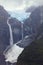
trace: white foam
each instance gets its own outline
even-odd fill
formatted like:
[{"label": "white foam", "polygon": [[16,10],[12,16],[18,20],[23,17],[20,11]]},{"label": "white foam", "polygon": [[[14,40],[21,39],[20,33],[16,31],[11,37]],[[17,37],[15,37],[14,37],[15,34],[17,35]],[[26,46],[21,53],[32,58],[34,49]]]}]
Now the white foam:
[{"label": "white foam", "polygon": [[18,57],[22,52],[24,49],[25,48],[21,48],[15,44],[12,48],[11,50],[10,48],[10,52],[8,52],[5,56],[6,60],[4,61],[8,62],[8,61],[12,63],[17,62]]}]

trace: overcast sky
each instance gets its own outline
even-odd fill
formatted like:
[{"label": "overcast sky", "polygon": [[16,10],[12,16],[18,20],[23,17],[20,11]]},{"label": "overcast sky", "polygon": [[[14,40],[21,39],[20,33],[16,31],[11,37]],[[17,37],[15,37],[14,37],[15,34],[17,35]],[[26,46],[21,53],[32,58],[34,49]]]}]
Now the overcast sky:
[{"label": "overcast sky", "polygon": [[3,5],[6,10],[13,11],[18,10],[22,10],[26,9],[26,8],[31,6],[34,5],[43,5],[43,0],[0,0],[0,5]]}]

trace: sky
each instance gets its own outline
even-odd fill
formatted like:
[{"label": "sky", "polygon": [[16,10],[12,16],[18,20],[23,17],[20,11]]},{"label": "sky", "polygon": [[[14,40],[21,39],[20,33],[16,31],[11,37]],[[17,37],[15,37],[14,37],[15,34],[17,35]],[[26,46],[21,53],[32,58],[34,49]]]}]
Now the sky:
[{"label": "sky", "polygon": [[0,5],[4,6],[5,9],[9,11],[17,11],[15,10],[19,11],[27,9],[26,8],[31,6],[34,5],[38,6],[39,5],[43,5],[43,0],[0,0]]}]

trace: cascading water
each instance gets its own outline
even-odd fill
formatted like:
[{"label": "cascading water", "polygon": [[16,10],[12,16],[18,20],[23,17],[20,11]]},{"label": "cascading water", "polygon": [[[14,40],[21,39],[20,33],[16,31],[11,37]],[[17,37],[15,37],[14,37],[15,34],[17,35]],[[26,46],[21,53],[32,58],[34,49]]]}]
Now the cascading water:
[{"label": "cascading water", "polygon": [[7,21],[7,24],[9,28],[10,36],[10,45],[13,45],[13,40],[12,29],[10,24],[9,21],[11,18],[10,16]]},{"label": "cascading water", "polygon": [[[8,49],[8,47],[4,52],[4,53],[6,60],[4,61],[8,62],[8,61],[12,63],[17,62],[17,59],[20,54],[23,50],[25,48],[21,48],[15,44],[19,44],[19,42],[18,42],[13,45],[13,38],[11,26],[9,22],[9,21],[11,18],[10,16],[7,21],[7,24],[9,28],[10,34],[10,47],[12,47]],[[23,39],[23,22],[21,26],[22,28],[22,41]]]},{"label": "cascading water", "polygon": [[[10,24],[9,21],[11,18],[10,16],[7,20],[7,24],[9,28],[10,36],[10,44],[8,45],[12,46],[13,44],[13,38],[12,29]],[[5,64],[8,65],[8,63]],[[12,65],[12,64],[11,63],[11,65]]]}]

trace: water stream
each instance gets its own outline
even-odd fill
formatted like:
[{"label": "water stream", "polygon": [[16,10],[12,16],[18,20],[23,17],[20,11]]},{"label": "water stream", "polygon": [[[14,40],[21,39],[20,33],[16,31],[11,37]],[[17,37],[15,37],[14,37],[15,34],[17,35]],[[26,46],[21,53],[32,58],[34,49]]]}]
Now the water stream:
[{"label": "water stream", "polygon": [[7,24],[9,28],[10,36],[10,45],[13,45],[13,37],[11,25],[9,22],[9,21],[11,18],[10,16],[7,21]]},{"label": "water stream", "polygon": [[[10,36],[10,46],[14,45],[13,44],[13,37],[11,25],[9,22],[9,21],[11,18],[10,16],[7,20],[7,24],[9,28]],[[8,63],[6,64],[8,65]],[[12,63],[11,65],[13,65]]]}]

